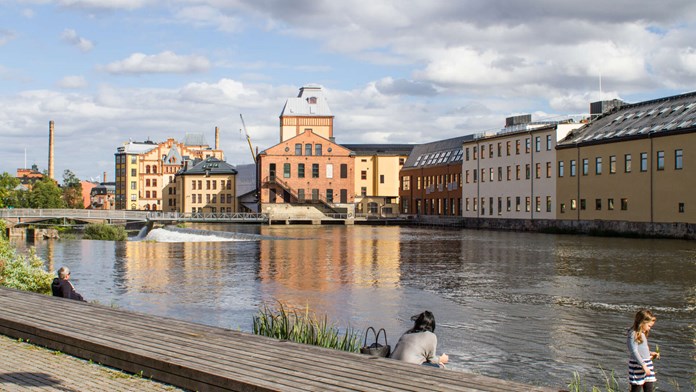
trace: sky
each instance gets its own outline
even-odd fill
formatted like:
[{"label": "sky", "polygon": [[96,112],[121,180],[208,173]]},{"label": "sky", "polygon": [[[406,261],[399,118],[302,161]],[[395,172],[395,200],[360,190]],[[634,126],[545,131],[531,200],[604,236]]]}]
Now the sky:
[{"label": "sky", "polygon": [[55,177],[61,183],[65,169],[86,180],[101,180],[103,171],[113,181],[115,151],[127,141],[183,139],[187,133],[203,133],[211,147],[214,143],[214,128],[219,127],[226,160],[233,165],[252,163],[252,155],[242,131],[241,113],[254,147],[263,150],[279,143],[279,116],[287,98],[296,97],[301,86],[312,83],[322,85],[334,116],[334,135],[338,143],[422,143],[500,129],[509,115],[530,114],[535,122],[587,116],[590,102],[617,98],[632,103],[696,90],[696,3],[692,1],[597,0],[573,1],[545,0],[514,1],[504,0],[171,0],[33,0],[0,2],[0,172],[17,173],[15,169],[36,164],[42,172],[48,168],[48,123],[55,121]]}]

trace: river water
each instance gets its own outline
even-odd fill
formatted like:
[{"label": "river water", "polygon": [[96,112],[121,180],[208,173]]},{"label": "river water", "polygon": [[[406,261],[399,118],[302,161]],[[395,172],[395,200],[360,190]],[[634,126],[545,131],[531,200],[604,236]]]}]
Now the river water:
[{"label": "river water", "polygon": [[[636,310],[644,306],[656,312],[658,320],[649,339],[651,345],[659,344],[662,358],[655,363],[660,391],[693,391],[696,374],[696,242],[679,240],[606,238],[568,235],[381,226],[314,226],[198,225],[193,228],[210,231],[189,234],[156,229],[143,241],[116,242],[79,240],[39,241],[33,244],[52,270],[68,264],[75,286],[86,298],[130,310],[251,332],[252,318],[262,304],[277,301],[324,315],[341,327],[349,326],[362,330],[370,326],[385,327],[392,347],[402,332],[411,326],[410,316],[429,309],[437,319],[438,350],[450,355],[450,368],[539,385],[565,388],[576,371],[588,385],[603,385],[602,368],[609,377],[613,370],[622,387],[626,387],[626,331]],[[214,231],[228,232],[214,237]]]}]

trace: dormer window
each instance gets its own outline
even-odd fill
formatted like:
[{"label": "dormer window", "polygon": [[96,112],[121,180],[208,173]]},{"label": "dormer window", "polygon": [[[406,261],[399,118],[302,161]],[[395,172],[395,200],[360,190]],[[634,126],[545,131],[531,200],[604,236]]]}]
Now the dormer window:
[{"label": "dormer window", "polygon": [[309,97],[308,99],[307,97],[307,102],[310,104],[317,104],[317,98],[315,97]]}]

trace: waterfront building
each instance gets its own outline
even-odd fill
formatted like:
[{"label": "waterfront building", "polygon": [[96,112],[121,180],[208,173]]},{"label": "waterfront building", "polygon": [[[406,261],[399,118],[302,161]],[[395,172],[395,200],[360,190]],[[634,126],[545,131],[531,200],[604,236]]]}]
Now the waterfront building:
[{"label": "waterfront building", "polygon": [[188,162],[175,176],[175,185],[173,195],[166,194],[167,211],[174,211],[182,213],[195,213],[208,214],[233,213],[238,211],[237,204],[236,179],[237,171],[233,166],[215,157],[211,156],[201,161],[194,161],[190,168]]},{"label": "waterfront building", "polygon": [[375,217],[380,218],[394,217],[399,215],[399,191],[400,179],[399,174],[414,146],[410,144],[341,144],[355,154],[355,186],[354,190],[355,198],[355,210],[357,216]]},{"label": "waterfront building", "polygon": [[99,184],[95,182],[91,181],[80,180],[81,188],[81,196],[83,207],[85,209],[89,208],[92,202],[91,199],[92,190]]},{"label": "waterfront building", "polygon": [[315,84],[309,84],[300,88],[300,92],[296,98],[291,98],[287,99],[280,116],[280,141],[281,143],[297,136],[308,130],[326,139],[333,141],[333,121],[334,117],[328,105],[322,86]]},{"label": "waterfront building", "polygon": [[88,208],[98,210],[111,210],[115,209],[115,182],[101,182],[100,184],[92,188],[90,194],[90,198],[91,202]]},{"label": "waterfront building", "polygon": [[[557,178],[558,210],[556,216],[558,220],[602,220],[628,222],[667,223],[696,223],[696,194],[693,190],[696,179],[696,168],[690,165],[696,158],[696,93],[684,94],[631,104],[614,105],[615,109],[602,113],[594,113],[595,120],[568,135],[557,147]],[[602,107],[595,102],[592,107]]]},{"label": "waterfront building", "polygon": [[460,137],[438,141],[414,146],[402,169],[399,174],[400,180],[400,214],[412,216],[419,215],[452,216],[461,215],[462,203],[462,146],[464,142],[474,139],[472,134]]},{"label": "waterfront building", "polygon": [[[185,161],[202,160],[212,156],[224,161],[224,153],[218,147],[212,148],[207,144],[202,134],[187,134],[182,143],[171,138],[164,142],[158,143],[148,140],[144,142],[137,142],[129,141],[118,148],[115,155],[116,201],[116,209],[123,210],[173,210],[173,206],[168,205],[173,198],[167,196],[168,202],[163,202],[165,192],[169,196],[174,194],[174,177],[177,172],[184,167]],[[216,141],[218,140],[216,128]]]},{"label": "waterfront building", "polygon": [[20,180],[20,184],[27,188],[29,191],[33,187],[34,183],[42,179],[45,176],[38,169],[38,165],[33,164],[31,168],[18,168],[16,174],[16,178]]},{"label": "waterfront building", "polygon": [[571,130],[581,125],[570,121],[562,123],[554,122],[531,122],[531,114],[506,118],[506,128],[494,134],[480,134],[464,142],[462,146],[464,154],[462,172],[463,182],[462,186],[463,200],[462,216],[472,218],[543,219],[555,219],[556,184],[555,179],[556,143],[567,135]]}]

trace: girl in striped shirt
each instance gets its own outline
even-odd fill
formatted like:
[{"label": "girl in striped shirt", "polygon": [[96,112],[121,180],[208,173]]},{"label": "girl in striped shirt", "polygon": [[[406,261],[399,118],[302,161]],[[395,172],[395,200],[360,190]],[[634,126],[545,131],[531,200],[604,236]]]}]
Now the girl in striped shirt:
[{"label": "girl in striped shirt", "polygon": [[647,337],[656,320],[652,312],[646,309],[641,309],[636,313],[632,327],[628,329],[627,343],[629,355],[629,374],[630,392],[653,392],[656,379],[652,360],[659,357],[659,353],[650,351],[648,346]]}]

